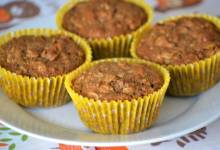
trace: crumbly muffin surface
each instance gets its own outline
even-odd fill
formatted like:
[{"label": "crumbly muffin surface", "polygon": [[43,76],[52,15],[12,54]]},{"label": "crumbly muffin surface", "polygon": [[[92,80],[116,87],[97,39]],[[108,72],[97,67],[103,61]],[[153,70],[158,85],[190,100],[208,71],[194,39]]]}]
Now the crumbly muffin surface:
[{"label": "crumbly muffin surface", "polygon": [[98,38],[106,38],[115,36],[129,33],[137,29],[147,21],[147,16],[145,12],[142,8],[135,5],[124,0],[90,0],[88,1],[79,3],[71,9],[64,15],[63,20],[63,27],[67,30],[71,32],[76,33],[81,36],[85,38],[91,39]]},{"label": "crumbly muffin surface", "polygon": [[0,48],[0,66],[12,72],[22,75],[37,77],[48,77],[65,74],[75,69],[82,64],[85,60],[85,55],[83,51],[71,38],[66,36],[60,35],[55,35],[50,37],[42,36],[22,36],[18,38],[14,38],[4,44]]},{"label": "crumbly muffin surface", "polygon": [[220,32],[215,25],[209,22],[204,19],[196,18],[184,17],[176,21],[168,21],[164,23],[159,23],[154,26],[151,30],[143,35],[137,47],[137,55],[142,58],[148,60],[161,64],[170,65],[170,64],[174,65],[187,64],[193,63],[197,61],[202,60],[211,56],[219,52],[220,48]]},{"label": "crumbly muffin surface", "polygon": [[130,64],[123,62],[105,62],[96,65],[92,67],[83,73],[72,82],[72,88],[78,93],[83,96],[96,99],[103,100],[131,100],[136,98],[145,96],[154,92],[161,88],[164,82],[161,74],[157,71],[146,65],[142,64]]}]

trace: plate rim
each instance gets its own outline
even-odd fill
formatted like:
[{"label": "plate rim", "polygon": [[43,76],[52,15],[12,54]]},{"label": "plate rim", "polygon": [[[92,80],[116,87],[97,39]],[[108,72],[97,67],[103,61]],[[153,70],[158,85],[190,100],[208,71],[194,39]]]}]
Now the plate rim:
[{"label": "plate rim", "polygon": [[188,128],[176,133],[170,133],[170,134],[163,137],[160,137],[149,140],[150,139],[136,140],[132,141],[112,142],[95,142],[75,141],[68,140],[55,138],[53,137],[49,137],[44,135],[40,135],[36,133],[33,133],[24,129],[20,128],[17,127],[9,123],[3,119],[0,119],[0,123],[7,127],[11,128],[11,129],[20,133],[22,133],[34,138],[46,141],[58,143],[62,144],[73,145],[93,146],[101,146],[105,147],[109,146],[113,147],[118,146],[130,146],[147,144],[164,141],[169,140],[180,137],[187,134],[197,130],[213,122],[219,118],[220,118],[220,113],[215,115],[214,115],[205,121],[197,125],[193,126],[190,128]]},{"label": "plate rim", "polygon": [[169,140],[180,137],[187,134],[197,130],[213,122],[219,118],[219,115],[218,115],[214,117],[205,122],[202,123],[189,129],[186,129],[178,133],[174,134],[168,135],[165,137],[160,138],[151,140],[142,140],[130,142],[131,141],[125,142],[112,142],[108,143],[104,142],[98,143],[92,142],[88,142],[72,141],[61,139],[57,139],[40,135],[33,133],[30,132],[23,129],[18,128],[5,121],[0,120],[1,123],[7,127],[11,128],[11,129],[16,131],[20,133],[22,133],[34,138],[46,141],[53,142],[60,144],[74,145],[93,146],[101,146],[105,147],[112,146],[110,147],[121,146],[131,146],[148,144],[158,142]]}]

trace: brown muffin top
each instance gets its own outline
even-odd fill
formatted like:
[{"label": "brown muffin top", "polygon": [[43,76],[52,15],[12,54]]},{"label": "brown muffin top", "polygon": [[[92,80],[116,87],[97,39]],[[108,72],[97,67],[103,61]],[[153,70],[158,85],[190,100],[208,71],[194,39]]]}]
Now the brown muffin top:
[{"label": "brown muffin top", "polygon": [[61,35],[56,35],[51,37],[41,36],[22,36],[18,38],[14,38],[4,44],[0,48],[0,66],[12,72],[22,75],[38,77],[48,77],[65,74],[75,69],[82,64],[85,60],[85,55],[83,51],[80,47],[79,48],[75,42],[69,37]]},{"label": "brown muffin top", "polygon": [[131,100],[136,98],[145,96],[154,92],[161,88],[164,82],[161,74],[147,65],[143,64],[129,64],[125,62],[103,62],[92,67],[83,73],[72,82],[73,88],[76,92],[83,96],[95,99],[102,100]]},{"label": "brown muffin top", "polygon": [[115,36],[129,33],[137,29],[147,21],[147,16],[145,12],[142,8],[137,6],[134,4],[127,2],[123,0],[90,0],[85,2],[81,2],[77,4],[64,15],[63,20],[63,27],[67,30],[88,39],[101,38],[106,38]]},{"label": "brown muffin top", "polygon": [[175,21],[167,21],[164,23],[159,23],[154,26],[151,30],[143,35],[137,47],[137,55],[142,58],[161,64],[169,65],[170,64],[174,65],[187,64],[193,63],[197,61],[202,60],[211,56],[217,53],[220,49],[220,33],[218,28],[213,24],[209,22],[204,19],[196,18],[184,17],[180,19]]}]

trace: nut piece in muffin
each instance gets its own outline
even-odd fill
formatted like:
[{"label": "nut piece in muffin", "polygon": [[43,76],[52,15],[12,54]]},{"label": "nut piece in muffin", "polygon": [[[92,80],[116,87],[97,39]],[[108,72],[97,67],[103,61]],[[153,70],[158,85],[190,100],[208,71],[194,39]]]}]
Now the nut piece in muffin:
[{"label": "nut piece in muffin", "polygon": [[69,31],[77,34],[85,38],[90,39],[94,39],[107,38],[119,35],[127,34],[137,29],[141,26],[146,22],[148,17],[143,9],[134,4],[131,3],[124,0],[90,0],[88,1],[80,2],[68,11],[66,13],[63,18],[62,22],[63,28]]},{"label": "nut piece in muffin", "polygon": [[65,74],[75,69],[85,62],[85,56],[84,52],[70,37],[62,35],[54,35],[49,37],[45,36],[37,36],[27,35],[19,37],[12,39],[0,47],[0,66],[8,70],[17,74],[33,77],[50,77]]},{"label": "nut piece in muffin", "polygon": [[145,96],[154,92],[160,89],[164,82],[161,74],[145,64],[131,64],[124,62],[104,62],[96,65],[87,70],[74,80],[72,82],[72,88],[78,93],[83,96],[95,99],[102,100],[108,100],[106,101],[115,100],[130,100]]},{"label": "nut piece in muffin", "polygon": [[159,64],[168,65],[174,65],[189,64],[203,60],[210,57],[220,51],[220,32],[214,24],[202,18],[190,17],[182,17],[182,18],[175,20],[168,21],[154,25],[152,29],[144,34],[141,39],[137,46],[137,52],[138,57],[155,62]]}]

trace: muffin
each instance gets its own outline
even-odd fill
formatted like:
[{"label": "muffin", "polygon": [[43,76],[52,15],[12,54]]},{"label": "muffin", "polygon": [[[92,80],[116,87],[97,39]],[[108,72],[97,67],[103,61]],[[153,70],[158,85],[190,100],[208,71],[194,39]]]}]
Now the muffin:
[{"label": "muffin", "polygon": [[72,0],[60,9],[57,14],[57,24],[60,29],[76,34],[84,38],[88,41],[92,48],[95,59],[110,57],[129,56],[129,49],[133,36],[136,32],[148,27],[152,20],[152,12],[151,8],[147,4],[142,1],[126,0],[92,0],[86,1]]},{"label": "muffin", "polygon": [[220,77],[219,67],[220,63],[219,57],[220,45],[220,29],[219,31],[220,24],[218,19],[214,17],[205,15],[192,15],[176,17],[172,18],[156,24],[149,30],[138,35],[137,36],[132,45],[131,52],[133,57],[143,59],[157,63],[166,67],[170,71],[171,77],[171,81],[170,85],[168,89],[168,94],[176,96],[192,96],[197,94],[208,89],[212,86],[219,81]]},{"label": "muffin", "polygon": [[124,58],[119,58],[117,59],[105,59],[88,64],[67,76],[65,83],[66,88],[72,99],[77,109],[81,119],[84,123],[87,126],[92,130],[99,133],[110,134],[126,134],[140,131],[150,127],[154,123],[158,116],[161,105],[170,80],[168,71],[162,67],[158,65],[143,61],[143,60]]},{"label": "muffin", "polygon": [[27,107],[49,107],[58,106],[66,103],[68,94],[65,89],[64,82],[67,74],[73,71],[91,61],[91,54],[90,47],[81,39],[77,36],[56,30],[44,29],[32,29],[28,30],[22,30],[6,34],[0,37],[0,70],[2,89],[7,95],[17,103]]}]

